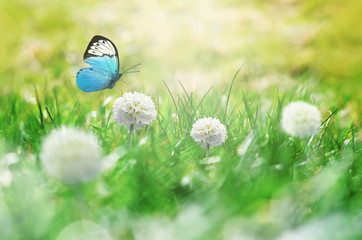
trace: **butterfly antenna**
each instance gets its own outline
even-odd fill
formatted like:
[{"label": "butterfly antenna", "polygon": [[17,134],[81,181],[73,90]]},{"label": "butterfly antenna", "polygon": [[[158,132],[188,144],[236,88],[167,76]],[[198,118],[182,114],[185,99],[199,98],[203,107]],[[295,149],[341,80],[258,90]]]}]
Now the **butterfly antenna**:
[{"label": "butterfly antenna", "polygon": [[136,71],[128,72],[129,70],[142,64],[140,63],[137,64],[129,68],[123,72],[121,73],[123,74],[132,73],[139,72],[141,71]]}]

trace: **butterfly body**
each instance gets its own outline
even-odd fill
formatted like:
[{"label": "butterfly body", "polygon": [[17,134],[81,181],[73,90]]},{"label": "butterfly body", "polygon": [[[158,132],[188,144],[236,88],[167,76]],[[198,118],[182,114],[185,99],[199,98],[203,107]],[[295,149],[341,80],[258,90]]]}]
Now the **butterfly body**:
[{"label": "butterfly body", "polygon": [[79,70],[76,76],[76,82],[78,86],[82,91],[87,92],[93,92],[98,91],[109,88],[110,89],[114,87],[117,82],[122,76],[123,74],[119,72],[119,61],[117,48],[115,46],[110,40],[102,36],[96,35],[92,39],[88,45],[84,54],[84,61],[93,67],[87,67]]}]

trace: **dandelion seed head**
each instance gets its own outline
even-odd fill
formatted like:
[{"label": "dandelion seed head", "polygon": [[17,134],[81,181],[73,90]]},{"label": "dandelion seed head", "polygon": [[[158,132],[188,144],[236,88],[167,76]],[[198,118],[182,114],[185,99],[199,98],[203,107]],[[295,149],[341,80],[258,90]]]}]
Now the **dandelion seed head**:
[{"label": "dandelion seed head", "polygon": [[293,136],[303,137],[302,138],[310,136],[316,133],[321,123],[321,116],[319,111],[317,107],[308,103],[300,101],[296,101],[298,102],[293,102],[286,106],[283,110],[281,123],[283,128],[285,132]]},{"label": "dandelion seed head", "polygon": [[136,92],[130,93],[132,92],[126,92],[123,96],[117,99],[116,100],[113,106],[113,116],[117,123],[125,126],[129,129],[131,124],[134,124],[134,130],[139,130],[144,126],[149,124],[156,119],[156,109],[153,100],[148,96],[141,93]]},{"label": "dandelion seed head", "polygon": [[44,169],[48,175],[70,184],[75,184],[91,180],[97,176],[101,171],[101,154],[101,149],[98,143],[97,138],[93,135],[76,129],[64,127],[58,130],[53,131],[46,137],[42,145],[41,155],[40,155]]},{"label": "dandelion seed head", "polygon": [[201,146],[205,148],[207,147],[207,144],[209,144],[210,148],[215,146],[219,146],[225,141],[227,136],[226,127],[217,119],[215,119],[210,117],[208,118],[203,118],[196,121],[193,126],[190,134],[194,139],[196,142],[200,143]]}]

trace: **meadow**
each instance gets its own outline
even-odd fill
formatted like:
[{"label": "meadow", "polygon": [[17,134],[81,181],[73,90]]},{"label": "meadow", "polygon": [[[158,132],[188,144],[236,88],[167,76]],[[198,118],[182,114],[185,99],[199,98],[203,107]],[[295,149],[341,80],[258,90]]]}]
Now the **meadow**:
[{"label": "meadow", "polygon": [[[197,1],[193,3],[173,1],[154,1],[125,3],[113,1],[98,2],[89,0],[76,2],[7,0],[0,3],[0,30],[6,33],[2,38],[4,48],[0,55],[0,80],[2,85],[0,103],[0,239],[187,239],[264,240],[326,239],[347,240],[362,239],[362,167],[360,122],[361,108],[361,30],[348,31],[346,27],[359,20],[361,2],[354,0],[342,7],[334,1],[278,1],[249,3],[241,1]],[[102,168],[95,179],[79,184],[70,184],[50,176],[44,169],[41,154],[46,136],[63,127],[75,128],[95,135],[102,150]],[[139,73],[126,74],[114,88],[86,94],[78,88],[75,81],[77,71],[87,65],[83,61],[83,53],[90,39],[98,33],[110,38],[118,48],[121,71],[140,62]],[[155,120],[134,133],[130,148],[128,128],[116,124],[112,107],[116,99],[128,92],[136,91],[150,96],[158,113]],[[284,106],[296,101],[303,101],[317,106],[321,115],[320,130],[311,136],[302,138],[286,133],[281,125]],[[190,135],[194,122],[203,117],[217,118],[227,129],[227,139],[222,145],[211,148],[209,155]]]}]

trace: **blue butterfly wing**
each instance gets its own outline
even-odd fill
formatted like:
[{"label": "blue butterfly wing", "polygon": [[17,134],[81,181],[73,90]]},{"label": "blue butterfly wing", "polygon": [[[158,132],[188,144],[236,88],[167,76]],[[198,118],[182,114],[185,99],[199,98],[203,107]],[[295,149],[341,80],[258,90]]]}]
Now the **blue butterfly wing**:
[{"label": "blue butterfly wing", "polygon": [[94,67],[99,68],[115,76],[118,74],[118,60],[115,56],[111,56],[105,55],[104,56],[98,57],[90,57],[86,59],[84,59],[85,62]]},{"label": "blue butterfly wing", "polygon": [[86,50],[84,54],[84,61],[92,66],[97,67],[116,76],[119,71],[119,61],[117,48],[115,46],[112,41],[102,36],[96,35],[92,39],[88,45]]},{"label": "blue butterfly wing", "polygon": [[78,71],[76,78],[76,82],[78,86],[82,91],[87,92],[93,92],[109,88],[113,79],[111,74],[102,70],[98,68],[91,67],[87,67],[82,69]]},{"label": "blue butterfly wing", "polygon": [[117,48],[115,46],[112,41],[102,36],[96,35],[91,40],[88,45],[84,54],[84,61],[94,67],[83,68],[77,73],[76,82],[79,88],[85,92],[92,92],[102,90],[108,88],[112,88],[121,75],[119,75],[119,61]]}]

